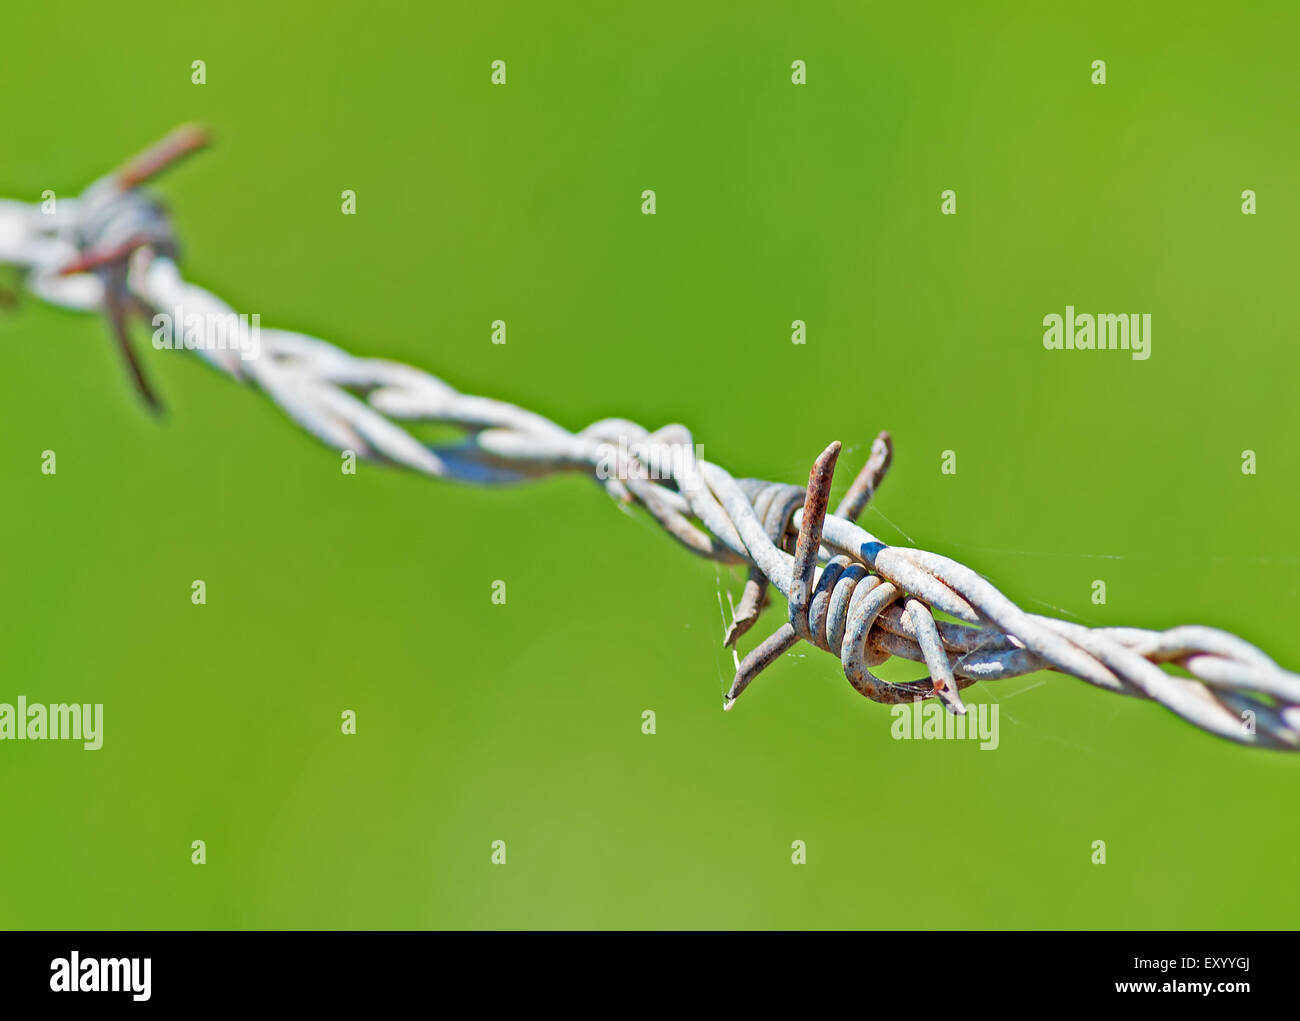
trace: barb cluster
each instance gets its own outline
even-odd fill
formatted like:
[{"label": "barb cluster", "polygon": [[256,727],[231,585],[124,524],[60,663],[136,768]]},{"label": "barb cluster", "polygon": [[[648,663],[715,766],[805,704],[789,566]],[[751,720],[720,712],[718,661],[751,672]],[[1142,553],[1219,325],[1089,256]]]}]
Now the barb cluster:
[{"label": "barb cluster", "polygon": [[[137,189],[156,173],[206,142],[200,130],[185,127],[55,210],[0,199],[0,262],[17,267],[28,290],[52,304],[107,315],[137,387],[153,407],[159,404],[131,350],[126,327],[129,314],[182,311],[201,325],[193,349],[219,371],[259,387],[297,423],[331,446],[432,476],[479,484],[511,483],[568,470],[589,474],[619,503],[641,505],[674,539],[700,557],[749,566],[749,576],[724,642],[732,646],[760,617],[771,585],[788,598],[788,621],[745,656],[726,699],[728,710],[762,670],[801,639],[838,656],[849,684],[869,699],[889,703],[936,697],[953,713],[965,713],[960,689],[1045,669],[1067,674],[1109,691],[1156,700],[1187,721],[1239,744],[1300,750],[1300,675],[1285,670],[1254,646],[1224,631],[1192,625],[1159,632],[1133,628],[1092,628],[1024,612],[978,573],[938,553],[886,544],[855,523],[888,471],[893,453],[888,433],[878,435],[866,464],[833,514],[827,513],[830,486],[840,447],[834,442],[816,459],[806,488],[734,477],[716,464],[694,457],[691,432],[676,423],[651,431],[625,419],[602,419],[575,433],[536,413],[490,398],[466,395],[418,368],[382,359],[360,358],[317,338],[282,330],[262,329],[259,358],[245,359],[210,335],[233,310],[213,294],[185,280],[178,269],[174,232],[162,207]],[[420,442],[400,422],[440,422],[462,427],[466,436],[457,444],[431,446]],[[904,683],[882,680],[870,670],[894,656],[926,665],[926,678]]]}]

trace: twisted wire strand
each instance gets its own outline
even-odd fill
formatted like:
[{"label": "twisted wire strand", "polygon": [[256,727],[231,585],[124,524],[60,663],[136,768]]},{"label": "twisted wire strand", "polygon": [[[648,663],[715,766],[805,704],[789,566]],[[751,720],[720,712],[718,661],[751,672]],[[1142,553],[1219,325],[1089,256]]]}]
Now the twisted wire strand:
[{"label": "twisted wire strand", "polygon": [[[243,358],[221,324],[236,313],[223,300],[181,276],[175,233],[162,205],[137,189],[155,175],[207,142],[200,129],[184,127],[55,209],[0,199],[0,263],[17,268],[25,289],[50,304],[109,317],[137,386],[151,403],[157,403],[131,351],[125,325],[128,314],[176,313],[199,324],[193,351],[226,376],[259,388],[295,422],[329,446],[430,476],[483,485],[516,483],[566,471],[590,475],[621,505],[638,504],[677,542],[699,557],[750,568],[724,642],[733,647],[761,615],[772,586],[788,598],[788,619],[742,661],[723,707],[730,709],[759,673],[800,640],[836,655],[850,684],[865,697],[889,704],[936,697],[953,713],[966,712],[959,692],[971,685],[1046,670],[1067,674],[1109,691],[1155,701],[1205,731],[1242,744],[1294,751],[1300,748],[1300,678],[1242,639],[1211,627],[1179,626],[1162,632],[1122,627],[1091,628],[1023,611],[978,573],[938,553],[886,544],[856,523],[893,462],[892,441],[884,432],[833,514],[827,502],[840,444],[832,443],[814,463],[807,488],[733,476],[717,464],[695,457],[692,433],[679,423],[651,430],[625,419],[601,419],[574,433],[537,413],[491,398],[466,395],[421,369],[385,359],[358,357],[314,336],[263,327],[258,358]],[[403,421],[458,425],[466,434],[457,444],[427,446],[402,426]],[[871,671],[893,656],[925,665],[926,677],[910,682],[886,682]]]}]

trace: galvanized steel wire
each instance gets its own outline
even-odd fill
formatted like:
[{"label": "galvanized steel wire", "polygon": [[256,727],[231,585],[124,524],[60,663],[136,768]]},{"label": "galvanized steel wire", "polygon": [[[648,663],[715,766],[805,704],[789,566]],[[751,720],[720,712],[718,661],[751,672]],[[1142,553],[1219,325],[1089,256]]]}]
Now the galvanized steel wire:
[{"label": "galvanized steel wire", "polygon": [[[1025,612],[976,572],[938,553],[884,543],[856,521],[887,474],[893,455],[888,434],[877,437],[868,460],[833,514],[826,504],[840,445],[833,444],[816,460],[806,488],[734,476],[695,454],[690,430],[676,423],[653,431],[623,419],[602,419],[575,433],[534,412],[491,398],[466,395],[421,369],[388,360],[358,357],[322,340],[292,331],[263,328],[258,357],[246,358],[207,327],[194,352],[226,375],[259,388],[295,422],[334,448],[432,476],[477,484],[514,483],[563,471],[591,474],[617,502],[642,506],[682,547],[720,563],[749,565],[749,577],[724,641],[731,646],[758,620],[772,586],[788,598],[788,620],[744,657],[724,704],[729,709],[763,669],[801,640],[836,655],[851,686],[870,699],[890,704],[937,697],[952,713],[966,712],[959,691],[971,685],[1050,669],[1112,692],[1151,699],[1204,730],[1241,744],[1300,750],[1300,679],[1243,639],[1210,627],[1182,626],[1165,631],[1081,625]],[[176,240],[164,208],[138,188],[162,169],[204,144],[203,132],[187,126],[52,211],[39,205],[0,199],[0,262],[17,268],[27,291],[56,306],[108,315],[137,386],[151,403],[157,403],[126,338],[126,318],[163,311],[214,324],[236,314],[222,299],[182,277]],[[439,422],[465,430],[461,443],[431,446],[416,439],[402,422]],[[893,656],[925,665],[927,677],[904,683],[883,680],[871,670]]]}]

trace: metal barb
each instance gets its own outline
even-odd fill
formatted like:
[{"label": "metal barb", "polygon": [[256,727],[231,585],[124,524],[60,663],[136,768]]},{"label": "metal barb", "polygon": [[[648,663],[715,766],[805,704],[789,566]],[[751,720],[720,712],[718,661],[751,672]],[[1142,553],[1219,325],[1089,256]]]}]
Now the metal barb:
[{"label": "metal barb", "polygon": [[123,192],[135,189],[178,163],[185,157],[210,145],[211,135],[205,127],[196,124],[180,125],[166,136],[130,160],[115,173],[116,184]]},{"label": "metal barb", "polygon": [[850,521],[857,520],[876,491],[882,483],[892,464],[893,455],[892,438],[888,432],[882,430],[873,442],[869,457],[837,507],[835,515]]},{"label": "metal barb", "polygon": [[789,620],[800,639],[812,640],[808,624],[808,609],[821,541],[822,527],[827,509],[834,468],[840,449],[840,441],[834,441],[817,457],[809,476],[806,499],[795,552],[792,579],[789,595]]}]

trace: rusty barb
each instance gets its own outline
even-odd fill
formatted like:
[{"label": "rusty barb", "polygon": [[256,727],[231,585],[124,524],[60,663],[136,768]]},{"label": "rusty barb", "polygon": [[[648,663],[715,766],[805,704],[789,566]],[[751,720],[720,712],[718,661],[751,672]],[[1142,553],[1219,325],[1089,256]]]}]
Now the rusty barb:
[{"label": "rusty barb", "polygon": [[[1248,746],[1300,750],[1300,676],[1282,668],[1252,644],[1220,630],[1193,625],[1158,631],[1119,627],[1093,628],[1024,612],[977,572],[935,552],[886,544],[856,523],[893,463],[892,439],[884,432],[833,514],[827,510],[840,444],[830,444],[814,463],[806,487],[735,477],[716,464],[697,458],[690,430],[674,423],[652,432],[627,419],[602,419],[575,433],[536,413],[505,402],[465,394],[418,368],[382,359],[357,357],[325,341],[295,332],[262,328],[259,355],[247,361],[221,341],[219,322],[236,314],[222,299],[184,279],[178,266],[177,245],[167,214],[138,187],[207,142],[201,128],[183,128],[55,210],[0,199],[0,264],[16,267],[22,286],[48,303],[108,315],[138,388],[152,406],[157,403],[126,341],[128,309],[146,317],[163,310],[185,319],[186,348],[235,380],[256,386],[292,420],[332,447],[430,476],[486,485],[521,482],[560,472],[584,472],[623,506],[638,504],[676,541],[697,556],[748,567],[748,578],[723,641],[733,647],[759,619],[773,587],[788,599],[787,620],[741,661],[723,708],[731,709],[759,674],[800,640],[836,655],[851,686],[868,699],[891,704],[935,697],[954,714],[965,713],[961,689],[1043,670],[1071,676],[1111,692],[1155,701],[1207,732]],[[427,446],[402,422],[441,422],[462,428],[460,443]],[[892,657],[924,664],[928,676],[913,682],[885,681],[871,671]]]},{"label": "rusty barb", "polygon": [[[835,465],[841,450],[838,440],[826,448],[813,465],[802,504],[788,506],[786,521],[801,508],[788,600],[789,620],[744,658],[723,705],[728,711],[758,674],[802,639],[840,657],[847,679],[859,693],[875,701],[894,703],[935,696],[954,714],[966,714],[949,658],[929,607],[844,554],[828,554],[826,568],[818,573],[818,561]],[[905,603],[901,617],[930,673],[929,680],[902,684],[881,680],[868,668],[883,662],[892,655],[869,642],[871,630],[884,609],[901,600]],[[838,507],[838,516],[852,522],[861,513],[892,463],[892,442],[888,433],[882,431],[873,445],[872,454]],[[767,578],[759,571],[751,571],[746,588],[724,641],[731,646],[757,620],[766,596]]]}]

